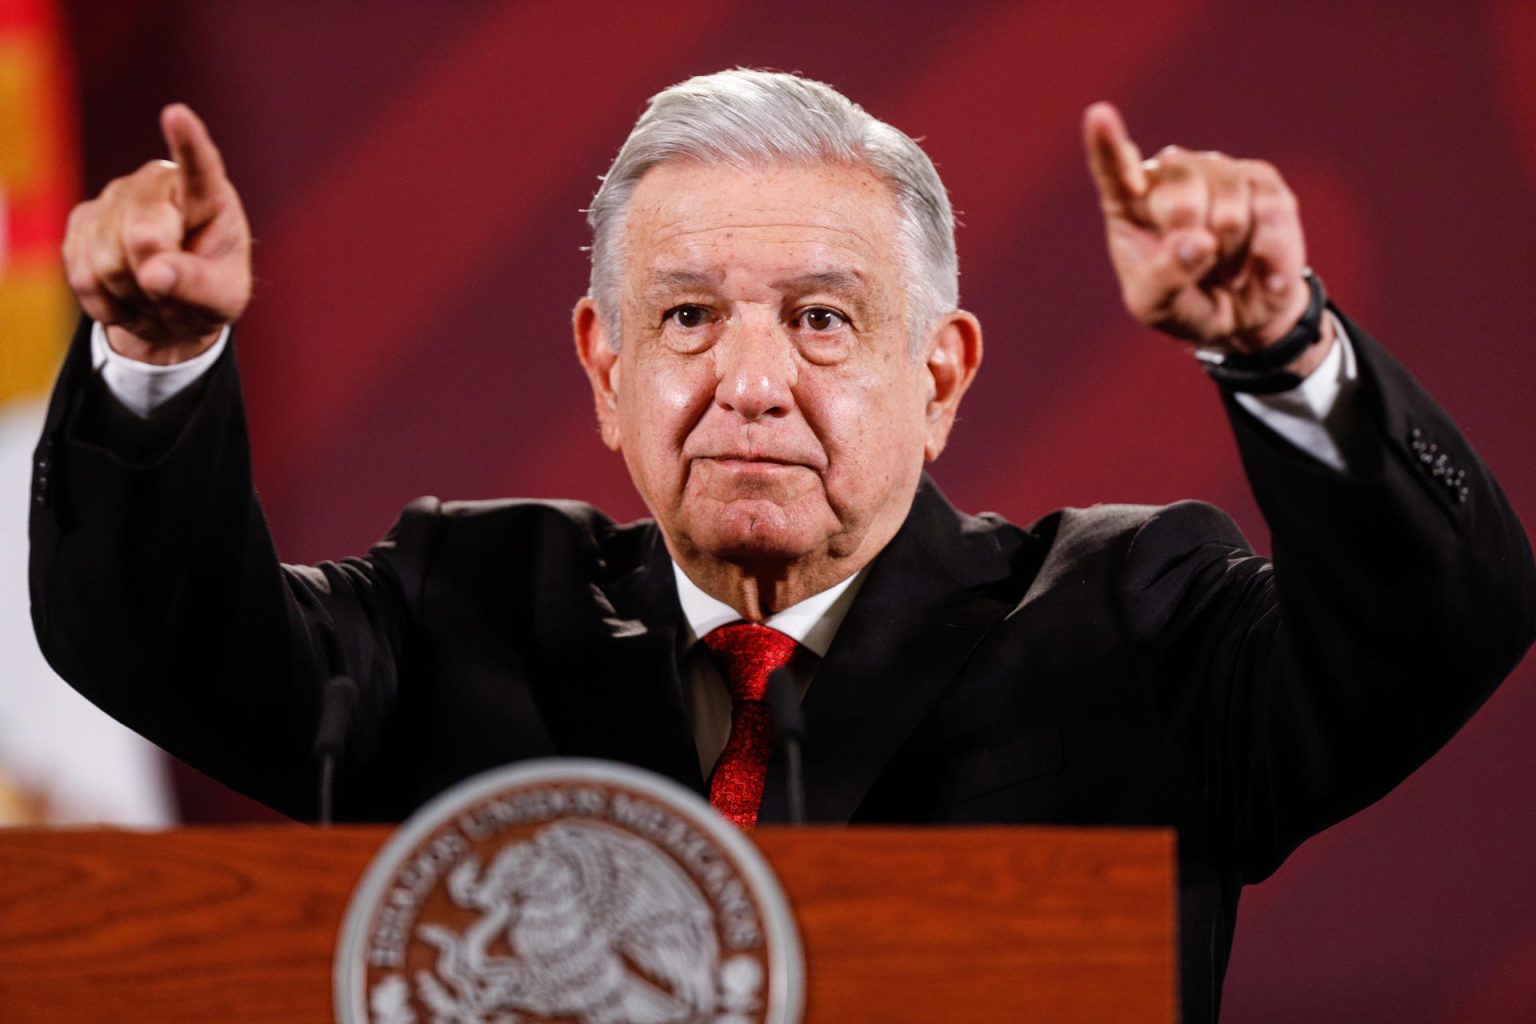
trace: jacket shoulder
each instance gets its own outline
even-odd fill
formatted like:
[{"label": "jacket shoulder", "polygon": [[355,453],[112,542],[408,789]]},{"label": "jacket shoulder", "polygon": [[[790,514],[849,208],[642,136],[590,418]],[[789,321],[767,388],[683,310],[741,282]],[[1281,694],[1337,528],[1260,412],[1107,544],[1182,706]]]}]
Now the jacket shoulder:
[{"label": "jacket shoulder", "polygon": [[1248,551],[1251,546],[1231,518],[1218,507],[1202,501],[1186,500],[1166,505],[1106,504],[1057,510],[1032,523],[1025,531],[1047,548],[1036,587],[1047,586],[1061,581],[1067,574],[1087,574],[1096,566],[1103,570],[1130,563],[1138,575],[1156,576],[1170,560],[1180,559],[1193,549],[1209,545]]},{"label": "jacket shoulder", "polygon": [[451,564],[461,572],[511,573],[533,580],[578,575],[595,581],[613,572],[625,572],[647,556],[658,536],[654,521],[644,519],[621,525],[592,505],[577,501],[532,499],[444,500],[426,495],[409,503],[385,537],[370,551],[370,560],[393,570],[404,593],[420,593],[428,568]]}]

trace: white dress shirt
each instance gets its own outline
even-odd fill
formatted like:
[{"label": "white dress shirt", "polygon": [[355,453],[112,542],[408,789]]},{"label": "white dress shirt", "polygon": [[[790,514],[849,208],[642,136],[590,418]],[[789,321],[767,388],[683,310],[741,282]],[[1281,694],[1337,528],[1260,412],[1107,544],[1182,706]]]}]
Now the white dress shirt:
[{"label": "white dress shirt", "polygon": [[[743,619],[736,610],[704,592],[673,562],[674,577],[684,618],[684,628],[680,646],[680,673],[683,680],[703,776],[707,779],[729,738],[732,702],[725,682],[700,639],[716,628]],[[790,666],[802,697],[818,665],[825,656],[867,573],[867,566],[837,584],[769,617],[764,624],[796,640],[803,647]]]}]

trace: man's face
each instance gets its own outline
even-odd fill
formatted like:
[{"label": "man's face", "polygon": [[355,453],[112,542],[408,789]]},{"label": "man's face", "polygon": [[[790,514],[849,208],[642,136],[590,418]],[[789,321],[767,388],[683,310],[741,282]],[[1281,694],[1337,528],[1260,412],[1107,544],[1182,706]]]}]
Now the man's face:
[{"label": "man's face", "polygon": [[924,462],[941,448],[953,414],[935,377],[932,336],[915,356],[909,351],[899,209],[887,186],[864,170],[840,166],[770,167],[749,171],[676,162],[649,170],[632,195],[625,224],[620,310],[623,337],[617,355],[608,349],[595,310],[585,301],[577,310],[578,346],[594,385],[605,442],[623,453],[637,489],[662,527],[674,556],[685,564],[701,555],[751,567],[821,559],[847,561],[852,572],[884,546],[906,516]]}]

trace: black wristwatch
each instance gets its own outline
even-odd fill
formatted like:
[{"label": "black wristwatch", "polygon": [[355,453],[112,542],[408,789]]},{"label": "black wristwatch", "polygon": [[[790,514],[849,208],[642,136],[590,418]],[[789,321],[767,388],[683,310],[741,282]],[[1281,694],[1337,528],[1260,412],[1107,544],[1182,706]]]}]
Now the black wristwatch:
[{"label": "black wristwatch", "polygon": [[1309,302],[1301,318],[1280,340],[1253,353],[1196,349],[1195,353],[1205,370],[1224,390],[1244,393],[1269,394],[1292,389],[1301,383],[1302,377],[1284,370],[1323,337],[1323,318],[1328,301],[1321,280],[1307,268],[1302,274],[1309,290]]}]

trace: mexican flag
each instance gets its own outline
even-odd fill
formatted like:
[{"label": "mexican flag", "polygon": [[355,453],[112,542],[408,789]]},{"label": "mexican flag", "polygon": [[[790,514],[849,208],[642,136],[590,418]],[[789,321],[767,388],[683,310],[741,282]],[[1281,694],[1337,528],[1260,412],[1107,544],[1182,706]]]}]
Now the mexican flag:
[{"label": "mexican flag", "polygon": [[60,268],[59,249],[69,210],[79,197],[78,122],[59,6],[50,0],[0,0],[0,653],[0,825],[102,822],[151,826],[169,824],[172,817],[164,756],[76,695],[45,665],[32,634],[26,584],[27,522],[31,456],[41,426],[47,393],[78,313]]}]

